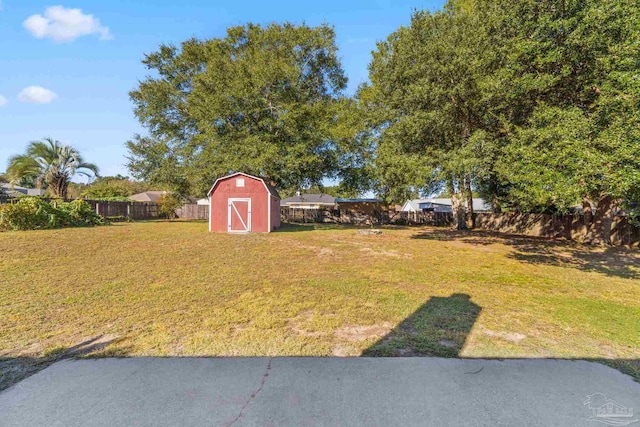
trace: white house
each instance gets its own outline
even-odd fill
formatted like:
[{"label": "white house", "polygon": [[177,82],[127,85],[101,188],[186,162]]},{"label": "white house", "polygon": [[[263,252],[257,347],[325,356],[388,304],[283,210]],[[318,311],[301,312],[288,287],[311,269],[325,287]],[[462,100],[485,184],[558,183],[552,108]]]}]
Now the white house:
[{"label": "white house", "polygon": [[286,198],[281,200],[281,206],[300,209],[322,209],[320,208],[333,209],[336,207],[336,199],[333,197],[326,194],[301,194],[299,193],[294,196]]},{"label": "white house", "polygon": [[4,192],[10,196],[28,195],[29,196],[44,196],[46,190],[27,188],[7,183],[0,183],[0,193]]},{"label": "white house", "polygon": [[[401,211],[412,212],[426,211],[445,212],[452,212],[452,204],[450,198],[427,198],[425,199],[420,199],[408,200],[403,206]],[[491,211],[491,205],[481,198],[473,198],[473,212],[487,212]],[[465,205],[466,207],[466,200]]]}]

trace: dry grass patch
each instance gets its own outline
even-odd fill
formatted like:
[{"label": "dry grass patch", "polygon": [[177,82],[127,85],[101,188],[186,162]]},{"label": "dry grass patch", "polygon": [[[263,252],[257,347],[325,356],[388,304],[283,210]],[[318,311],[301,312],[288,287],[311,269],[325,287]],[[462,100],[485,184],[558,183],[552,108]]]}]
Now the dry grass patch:
[{"label": "dry grass patch", "polygon": [[[545,357],[602,359],[640,378],[640,253],[616,249],[596,249],[570,243],[478,232],[459,233],[440,229],[385,229],[382,235],[365,235],[352,228],[321,226],[287,227],[279,233],[241,235],[209,234],[205,222],[145,222],[96,228],[0,233],[0,384],[20,378],[19,371],[63,357],[91,355],[130,356],[236,356],[425,355],[504,358],[519,357]],[[111,336],[108,344],[74,353],[68,351],[89,338]]]}]

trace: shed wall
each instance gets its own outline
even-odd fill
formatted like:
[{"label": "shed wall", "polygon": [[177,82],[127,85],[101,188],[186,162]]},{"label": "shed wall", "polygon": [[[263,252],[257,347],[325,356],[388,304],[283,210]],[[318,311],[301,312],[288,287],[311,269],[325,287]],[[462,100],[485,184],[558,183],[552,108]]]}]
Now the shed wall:
[{"label": "shed wall", "polygon": [[[228,231],[228,199],[233,198],[251,198],[251,232],[269,232],[269,226],[268,220],[269,209],[268,202],[270,195],[261,180],[255,179],[247,176],[237,175],[220,180],[214,189],[211,195],[211,231],[218,232],[224,232]],[[244,180],[244,187],[239,187],[236,185],[238,177]]]},{"label": "shed wall", "polygon": [[281,218],[280,199],[274,196],[270,195],[271,199],[271,230],[278,230],[281,226]]}]

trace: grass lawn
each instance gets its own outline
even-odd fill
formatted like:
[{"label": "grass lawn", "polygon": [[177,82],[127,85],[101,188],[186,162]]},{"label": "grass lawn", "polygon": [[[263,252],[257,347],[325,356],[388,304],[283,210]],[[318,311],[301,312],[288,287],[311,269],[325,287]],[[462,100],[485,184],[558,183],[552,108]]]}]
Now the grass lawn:
[{"label": "grass lawn", "polygon": [[0,233],[0,388],[59,358],[74,356],[360,356],[429,355],[478,358],[541,358],[600,359],[640,379],[640,252],[621,249],[595,249],[576,244],[480,232],[458,232],[433,228],[388,228],[380,235],[363,235],[353,228],[322,226],[289,226],[277,233],[244,235],[210,234],[204,222],[144,222],[92,228]]}]

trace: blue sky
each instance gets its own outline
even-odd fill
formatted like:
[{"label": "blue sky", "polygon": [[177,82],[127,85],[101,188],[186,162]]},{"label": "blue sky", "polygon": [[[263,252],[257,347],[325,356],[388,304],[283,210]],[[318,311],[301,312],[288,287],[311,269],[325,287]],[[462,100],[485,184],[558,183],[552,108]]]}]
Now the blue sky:
[{"label": "blue sky", "polygon": [[160,43],[178,43],[190,37],[207,38],[224,36],[227,27],[252,22],[263,23],[287,21],[315,25],[325,22],[335,26],[343,66],[349,78],[349,94],[367,78],[367,66],[376,41],[381,40],[400,26],[408,23],[413,9],[436,9],[441,7],[445,0],[326,0],[318,3],[303,1],[195,0],[179,2],[164,0],[121,0],[99,1],[59,0],[48,1],[28,0],[0,0],[0,172],[4,170],[11,155],[23,152],[29,141],[49,136],[77,147],[88,160],[99,165],[102,175],[126,174],[124,143],[135,133],[144,133],[134,116],[128,94],[147,73],[140,61],[144,54],[156,50]]}]

